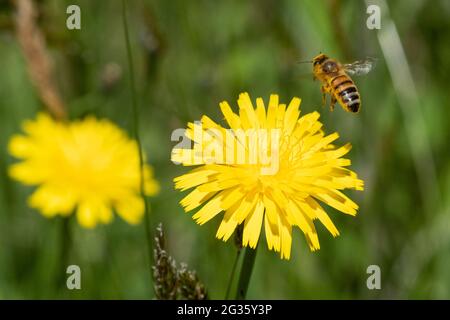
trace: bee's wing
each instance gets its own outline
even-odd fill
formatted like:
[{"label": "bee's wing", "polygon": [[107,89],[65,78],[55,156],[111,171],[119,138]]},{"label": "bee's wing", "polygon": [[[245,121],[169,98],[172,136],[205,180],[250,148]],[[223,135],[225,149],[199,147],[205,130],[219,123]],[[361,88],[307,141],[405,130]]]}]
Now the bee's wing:
[{"label": "bee's wing", "polygon": [[369,57],[363,60],[356,61],[353,63],[348,64],[344,64],[343,66],[346,72],[350,75],[364,75],[368,73],[374,68],[376,63],[376,59],[371,57]]}]

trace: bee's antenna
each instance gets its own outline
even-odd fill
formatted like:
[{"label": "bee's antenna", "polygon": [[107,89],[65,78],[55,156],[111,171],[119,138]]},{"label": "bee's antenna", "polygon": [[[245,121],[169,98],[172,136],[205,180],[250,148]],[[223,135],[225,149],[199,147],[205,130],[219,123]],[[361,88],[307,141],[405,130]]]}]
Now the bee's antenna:
[{"label": "bee's antenna", "polygon": [[298,61],[297,64],[307,63],[311,63],[314,61],[308,61],[304,60],[306,61]]}]

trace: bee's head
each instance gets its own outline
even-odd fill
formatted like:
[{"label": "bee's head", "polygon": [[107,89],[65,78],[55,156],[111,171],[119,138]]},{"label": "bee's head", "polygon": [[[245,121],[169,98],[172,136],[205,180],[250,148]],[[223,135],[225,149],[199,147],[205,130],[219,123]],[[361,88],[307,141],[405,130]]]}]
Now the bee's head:
[{"label": "bee's head", "polygon": [[326,60],[330,58],[324,54],[320,53],[320,54],[313,58],[312,63],[313,61],[313,66],[316,67],[316,66],[321,64]]}]

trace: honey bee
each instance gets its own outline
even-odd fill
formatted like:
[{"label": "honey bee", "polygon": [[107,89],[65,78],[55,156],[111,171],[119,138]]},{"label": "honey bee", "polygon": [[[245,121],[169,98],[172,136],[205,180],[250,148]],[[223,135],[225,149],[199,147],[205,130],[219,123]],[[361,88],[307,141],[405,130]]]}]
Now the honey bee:
[{"label": "honey bee", "polygon": [[336,60],[330,58],[324,54],[320,54],[312,59],[314,79],[321,81],[322,103],[324,106],[326,103],[326,95],[330,94],[331,98],[330,109],[333,112],[335,103],[338,102],[344,110],[354,113],[360,112],[361,104],[361,98],[358,90],[355,84],[349,75],[364,75],[371,71],[374,64],[374,58],[369,58],[349,64],[342,64]]}]

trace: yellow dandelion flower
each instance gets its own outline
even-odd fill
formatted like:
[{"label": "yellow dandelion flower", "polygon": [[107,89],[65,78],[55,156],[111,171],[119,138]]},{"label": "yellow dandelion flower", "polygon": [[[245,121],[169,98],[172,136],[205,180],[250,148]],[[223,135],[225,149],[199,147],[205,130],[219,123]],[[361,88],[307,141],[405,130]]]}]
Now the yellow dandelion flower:
[{"label": "yellow dandelion flower", "polygon": [[[113,209],[126,221],[131,224],[137,224],[143,215],[144,203],[139,193],[140,183],[139,157],[137,143],[129,138],[125,132],[109,121],[92,117],[68,123],[57,122],[45,114],[39,114],[35,120],[25,121],[23,125],[24,135],[14,135],[9,141],[9,153],[22,161],[9,167],[9,176],[26,185],[38,186],[28,201],[31,207],[37,209],[46,217],[52,217],[58,215],[67,216],[75,212],[80,225],[89,229],[99,223],[108,224],[113,218]],[[153,178],[151,166],[145,165],[144,172],[145,195],[154,195],[158,190],[158,184]]]},{"label": "yellow dandelion flower", "polygon": [[[350,160],[342,158],[351,148],[350,143],[338,148],[331,143],[338,138],[337,132],[326,136],[319,121],[319,113],[313,112],[300,117],[300,98],[294,98],[287,106],[278,102],[278,95],[271,95],[267,110],[262,99],[258,97],[255,109],[248,94],[244,93],[238,98],[239,114],[234,113],[227,102],[221,102],[220,108],[230,129],[224,128],[205,115],[200,122],[189,123],[185,134],[194,144],[187,148],[175,147],[172,153],[172,161],[188,166],[199,166],[188,173],[174,179],[176,189],[184,190],[195,188],[180,202],[186,212],[201,207],[193,216],[198,224],[204,224],[222,212],[225,212],[215,237],[225,241],[229,239],[238,225],[243,224],[242,245],[255,248],[258,242],[263,224],[268,248],[280,253],[281,258],[290,259],[293,226],[297,226],[304,234],[310,249],[314,251],[320,248],[317,234],[313,220],[318,219],[334,237],[340,234],[319,202],[322,202],[346,214],[353,215],[357,213],[358,205],[340,191],[349,188],[363,191],[363,183],[354,172],[346,168],[351,164]],[[262,161],[263,155],[272,162]]]}]

